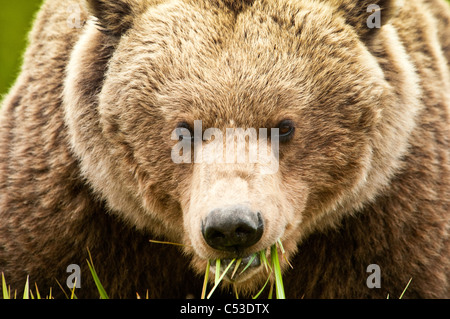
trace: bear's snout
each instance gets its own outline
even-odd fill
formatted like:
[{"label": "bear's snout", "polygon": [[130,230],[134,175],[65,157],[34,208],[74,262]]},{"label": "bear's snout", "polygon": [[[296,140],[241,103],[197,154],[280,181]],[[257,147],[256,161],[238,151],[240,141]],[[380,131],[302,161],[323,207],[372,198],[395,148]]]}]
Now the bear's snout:
[{"label": "bear's snout", "polygon": [[238,253],[244,249],[253,245],[261,239],[264,229],[264,223],[260,212],[255,212],[245,205],[235,205],[227,207],[217,208],[211,211],[202,222],[202,234],[207,244],[213,248],[226,251],[232,251]]}]

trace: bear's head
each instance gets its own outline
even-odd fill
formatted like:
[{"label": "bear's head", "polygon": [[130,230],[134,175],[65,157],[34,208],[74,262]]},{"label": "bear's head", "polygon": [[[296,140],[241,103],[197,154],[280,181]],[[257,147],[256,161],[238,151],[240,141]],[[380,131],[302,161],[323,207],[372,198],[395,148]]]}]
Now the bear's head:
[{"label": "bear's head", "polygon": [[[353,213],[380,194],[398,168],[414,123],[414,116],[419,108],[417,78],[397,36],[387,19],[396,14],[397,1],[307,0],[303,1],[149,0],[88,0],[87,9],[91,15],[71,55],[64,90],[65,119],[71,139],[71,147],[79,160],[84,177],[101,200],[106,202],[111,212],[152,237],[159,236],[171,241],[182,243],[196,270],[202,274],[208,259],[245,258],[264,249],[270,255],[270,246],[281,240],[288,260],[295,253],[298,245],[308,234],[336,226],[343,215]],[[249,270],[234,279],[239,288],[255,289],[266,276],[257,260]],[[379,14],[381,30],[368,28],[367,22],[371,14]],[[382,12],[367,11],[370,4],[378,5]]]}]

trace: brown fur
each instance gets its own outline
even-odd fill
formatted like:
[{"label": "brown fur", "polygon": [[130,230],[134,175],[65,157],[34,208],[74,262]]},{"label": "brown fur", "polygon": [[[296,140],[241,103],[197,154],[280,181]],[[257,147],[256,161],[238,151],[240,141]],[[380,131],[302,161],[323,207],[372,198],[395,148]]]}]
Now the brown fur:
[{"label": "brown fur", "polygon": [[[287,296],[291,298],[382,298],[399,295],[410,278],[414,278],[405,297],[450,297],[450,268],[449,213],[450,9],[442,0],[388,1],[314,0],[294,1],[156,0],[68,1],[47,0],[36,20],[20,77],[2,105],[0,138],[0,269],[13,287],[21,288],[28,273],[42,292],[59,282],[65,283],[69,263],[82,265],[82,287],[76,294],[81,297],[97,296],[85,262],[89,247],[102,282],[112,297],[133,297],[148,290],[151,297],[184,297],[188,294],[199,295],[206,259],[234,257],[207,246],[201,234],[201,221],[213,208],[245,202],[263,215],[265,229],[261,240],[243,252],[243,256],[269,247],[280,238],[294,269],[282,261]],[[177,123],[203,120],[203,128],[271,128],[286,117],[296,123],[294,139],[280,145],[279,172],[263,175],[259,164],[174,164],[169,156],[176,141],[169,139]],[[255,291],[267,277],[260,266],[235,285],[244,293]],[[383,27],[378,30],[366,29],[367,5],[380,4]],[[68,27],[66,5],[81,4],[82,29]],[[366,266],[377,263],[381,269],[381,289],[368,289]],[[184,249],[148,243],[149,238],[185,243]]]}]

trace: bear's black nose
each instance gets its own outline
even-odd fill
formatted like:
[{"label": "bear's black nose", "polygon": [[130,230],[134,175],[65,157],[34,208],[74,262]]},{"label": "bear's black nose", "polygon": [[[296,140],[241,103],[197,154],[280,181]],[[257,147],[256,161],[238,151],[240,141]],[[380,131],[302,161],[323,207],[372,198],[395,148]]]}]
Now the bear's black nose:
[{"label": "bear's black nose", "polygon": [[230,251],[239,251],[256,243],[262,237],[264,226],[260,212],[254,212],[246,206],[242,205],[236,205],[223,208],[218,208],[211,211],[204,220],[202,224],[202,233],[208,245],[216,249]]}]

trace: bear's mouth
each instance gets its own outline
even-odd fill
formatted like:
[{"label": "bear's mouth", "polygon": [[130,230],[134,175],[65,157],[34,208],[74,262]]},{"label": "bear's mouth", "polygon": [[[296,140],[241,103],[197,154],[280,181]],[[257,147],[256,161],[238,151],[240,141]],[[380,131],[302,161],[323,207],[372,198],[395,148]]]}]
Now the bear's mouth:
[{"label": "bear's mouth", "polygon": [[[219,263],[215,262],[211,262],[211,266],[210,271],[215,274],[217,273],[217,265],[220,265],[219,271],[219,275],[224,275],[223,279],[231,283],[241,282],[246,280],[253,276],[257,272],[258,272],[261,265],[260,257],[258,253],[255,253],[246,257],[238,259],[234,259],[228,258],[219,260]],[[230,265],[233,261],[233,263],[230,267]],[[227,272],[224,274],[225,270]]]}]

